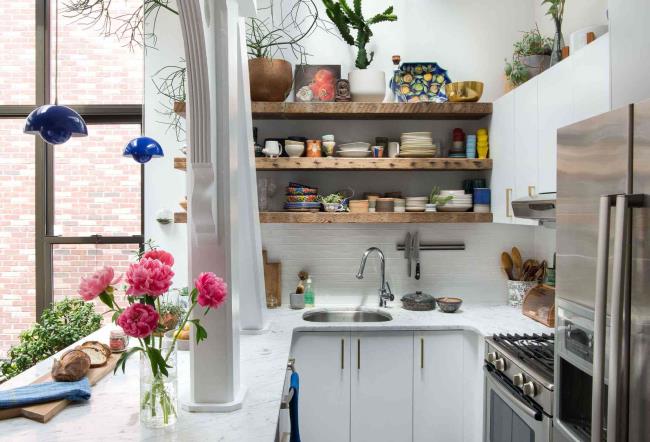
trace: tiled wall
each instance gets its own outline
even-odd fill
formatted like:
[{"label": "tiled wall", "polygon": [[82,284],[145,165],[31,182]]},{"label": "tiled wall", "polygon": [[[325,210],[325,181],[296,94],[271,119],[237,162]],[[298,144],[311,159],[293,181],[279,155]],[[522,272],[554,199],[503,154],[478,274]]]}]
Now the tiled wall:
[{"label": "tiled wall", "polygon": [[[271,261],[282,261],[282,304],[288,303],[288,295],[295,289],[298,272],[303,269],[308,270],[314,279],[317,304],[376,304],[379,280],[377,258],[369,258],[365,278],[359,281],[355,276],[363,253],[370,246],[378,246],[386,255],[387,276],[396,297],[418,290],[437,296],[458,296],[469,302],[494,303],[505,303],[505,278],[500,268],[500,253],[516,244],[525,258],[535,255],[535,238],[541,228],[522,226],[493,224],[365,225],[298,225],[262,224],[263,245]],[[406,232],[420,232],[421,243],[444,242],[465,242],[466,251],[421,251],[421,280],[417,281],[406,274],[406,262],[402,252],[396,251],[396,245],[403,242]]]}]

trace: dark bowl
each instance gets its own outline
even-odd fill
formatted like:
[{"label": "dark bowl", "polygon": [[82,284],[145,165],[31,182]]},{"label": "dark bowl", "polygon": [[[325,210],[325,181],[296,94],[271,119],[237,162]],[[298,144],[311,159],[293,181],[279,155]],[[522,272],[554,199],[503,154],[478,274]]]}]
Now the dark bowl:
[{"label": "dark bowl", "polygon": [[436,298],[437,305],[442,312],[449,313],[454,313],[459,309],[462,304],[462,299],[458,298],[448,297],[442,297],[440,298]]}]

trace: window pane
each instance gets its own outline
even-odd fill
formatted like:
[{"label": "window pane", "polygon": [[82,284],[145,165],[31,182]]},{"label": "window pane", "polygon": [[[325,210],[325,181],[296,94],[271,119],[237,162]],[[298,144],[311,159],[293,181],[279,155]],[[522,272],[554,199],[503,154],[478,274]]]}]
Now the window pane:
[{"label": "window pane", "polygon": [[2,166],[0,170],[0,243],[0,358],[4,356],[11,345],[16,344],[19,333],[33,324],[35,320],[35,222],[34,213],[35,199],[34,195],[35,183],[34,137],[22,134],[23,120],[0,119],[0,155]]},{"label": "window pane", "polygon": [[[80,278],[92,275],[96,270],[108,265],[113,268],[116,276],[124,275],[130,263],[135,262],[139,246],[135,244],[111,244],[107,245],[83,244],[54,244],[53,249],[53,300],[57,301],[67,297],[77,297]],[[116,300],[120,306],[124,307],[126,303],[123,287],[123,280],[117,286]],[[103,313],[107,311],[107,307],[97,298],[95,302],[97,312]],[[110,322],[110,317],[104,319],[104,323]]]},{"label": "window pane", "polygon": [[[59,2],[58,85],[58,96],[60,104],[142,104],[144,60],[142,47],[135,45],[129,47],[128,40],[121,39],[114,35],[124,23],[124,18],[143,5],[143,0],[123,0],[100,3],[107,6],[112,19],[108,28],[104,27],[104,17],[100,16],[99,21],[94,24],[87,13],[82,17],[67,10],[66,4],[84,4],[89,2]],[[55,56],[55,28],[53,19],[52,30],[52,61]],[[55,74],[54,61],[51,66],[53,79]],[[93,11],[97,11],[100,6],[95,6]],[[110,30],[110,35],[106,35],[106,29]],[[52,2],[54,8],[57,2]]]},{"label": "window pane", "polygon": [[107,236],[135,235],[141,233],[141,167],[133,159],[121,156],[124,146],[132,139],[140,135],[140,125],[123,124],[119,125],[92,125],[88,127],[89,137],[72,138],[64,144],[54,147],[54,177],[55,183],[54,196],[55,222],[54,231],[55,235],[72,236],[88,236],[96,234]]},{"label": "window pane", "polygon": [[35,17],[35,1],[0,0],[0,40],[1,44],[0,61],[0,105],[19,105],[34,104],[36,100],[35,95],[35,38],[36,34]]}]

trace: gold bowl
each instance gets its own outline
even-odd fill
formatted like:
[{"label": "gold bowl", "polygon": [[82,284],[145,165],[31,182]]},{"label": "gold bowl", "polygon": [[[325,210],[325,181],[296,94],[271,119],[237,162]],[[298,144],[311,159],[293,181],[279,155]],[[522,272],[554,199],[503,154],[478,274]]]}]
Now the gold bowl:
[{"label": "gold bowl", "polygon": [[461,82],[455,82],[446,84],[445,87],[446,94],[450,102],[478,102],[482,95],[484,84],[479,81],[465,81]]}]

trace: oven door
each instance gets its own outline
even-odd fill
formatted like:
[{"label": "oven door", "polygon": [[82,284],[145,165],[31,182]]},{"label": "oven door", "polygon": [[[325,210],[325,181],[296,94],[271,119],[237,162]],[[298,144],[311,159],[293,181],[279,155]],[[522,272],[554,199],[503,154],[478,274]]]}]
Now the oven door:
[{"label": "oven door", "polygon": [[484,442],[551,442],[552,428],[552,418],[531,406],[520,391],[506,380],[502,379],[498,373],[492,371],[493,369],[486,366],[485,371],[486,382],[485,405]]}]

